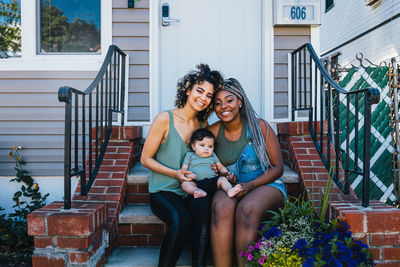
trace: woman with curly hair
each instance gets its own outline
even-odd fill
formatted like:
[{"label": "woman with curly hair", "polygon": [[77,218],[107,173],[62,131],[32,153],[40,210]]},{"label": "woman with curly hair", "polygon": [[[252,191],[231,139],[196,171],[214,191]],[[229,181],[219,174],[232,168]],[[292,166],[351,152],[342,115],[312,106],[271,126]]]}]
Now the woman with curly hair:
[{"label": "woman with curly hair", "polygon": [[216,147],[215,152],[224,166],[230,171],[235,174],[236,178],[242,189],[234,198],[230,198],[223,191],[219,190],[215,193],[212,202],[211,227],[211,241],[215,267],[232,267],[232,253],[234,246],[236,251],[238,266],[244,266],[245,262],[238,256],[257,236],[257,229],[266,210],[275,210],[283,205],[287,195],[285,187],[280,178],[283,172],[283,162],[278,139],[268,123],[258,117],[251,105],[241,85],[236,79],[231,78],[224,81],[223,88],[216,93],[214,103],[216,114],[220,120],[208,128],[216,137]]},{"label": "woman with curly hair", "polygon": [[175,266],[183,247],[185,237],[192,235],[192,266],[205,266],[204,261],[209,230],[210,199],[208,196],[203,198],[194,198],[186,194],[181,187],[181,182],[190,181],[191,171],[181,169],[185,153],[189,151],[188,142],[193,131],[202,127],[207,127],[207,119],[213,110],[213,95],[221,86],[223,80],[221,74],[217,71],[211,71],[208,65],[199,64],[196,71],[190,72],[179,81],[175,104],[176,108],[171,110],[161,112],[154,119],[147,136],[143,149],[141,159],[141,164],[151,170],[149,185],[150,199],[150,205],[153,213],[167,224],[167,231],[161,246],[158,266]]}]

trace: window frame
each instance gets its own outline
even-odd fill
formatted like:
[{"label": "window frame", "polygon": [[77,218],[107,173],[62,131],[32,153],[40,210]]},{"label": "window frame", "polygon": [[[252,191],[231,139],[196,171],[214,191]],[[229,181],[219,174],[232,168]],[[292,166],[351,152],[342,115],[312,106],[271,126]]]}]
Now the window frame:
[{"label": "window frame", "polygon": [[100,67],[107,52],[109,46],[112,42],[112,1],[108,0],[101,0],[101,54],[84,54],[86,53],[73,54],[69,53],[65,54],[41,54],[37,53],[39,30],[40,25],[37,23],[40,21],[39,0],[21,0],[21,38],[22,42],[21,49],[21,57],[9,58],[0,60],[0,70],[68,70],[97,71]]},{"label": "window frame", "polygon": [[335,1],[333,0],[332,0],[332,4],[329,6],[327,6],[327,2],[330,0],[325,0],[325,13],[332,9],[335,5]]}]

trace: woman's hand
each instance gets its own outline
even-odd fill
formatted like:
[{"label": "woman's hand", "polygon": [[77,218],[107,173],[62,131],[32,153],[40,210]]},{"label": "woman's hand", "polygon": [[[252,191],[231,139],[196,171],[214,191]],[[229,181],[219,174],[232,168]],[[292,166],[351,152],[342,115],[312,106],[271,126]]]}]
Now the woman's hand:
[{"label": "woman's hand", "polygon": [[185,182],[191,181],[196,178],[196,176],[193,172],[188,170],[183,170],[181,169],[176,171],[176,178],[181,182]]},{"label": "woman's hand", "polygon": [[218,169],[217,164],[211,164],[210,167],[215,174],[216,175],[220,174],[219,173]]},{"label": "woman's hand", "polygon": [[225,174],[224,174],[227,179],[231,184],[235,184],[236,182],[236,177],[234,173],[229,172]]},{"label": "woman's hand", "polygon": [[235,196],[236,197],[240,198],[244,196],[244,195],[248,193],[253,189],[254,189],[255,185],[254,187],[251,183],[240,183],[242,190],[238,192]]}]

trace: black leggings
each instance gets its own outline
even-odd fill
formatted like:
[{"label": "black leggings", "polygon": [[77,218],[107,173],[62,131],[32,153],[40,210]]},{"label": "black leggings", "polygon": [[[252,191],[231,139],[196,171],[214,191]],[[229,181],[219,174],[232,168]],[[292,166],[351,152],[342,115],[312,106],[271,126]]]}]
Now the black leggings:
[{"label": "black leggings", "polygon": [[208,196],[196,199],[191,196],[184,198],[172,192],[164,191],[150,194],[150,203],[153,213],[167,224],[168,228],[162,243],[160,253],[158,266],[163,267],[174,267],[179,258],[183,248],[185,237],[189,236],[191,231],[192,241],[192,266],[205,266],[204,262],[207,250],[209,235],[210,198]]}]

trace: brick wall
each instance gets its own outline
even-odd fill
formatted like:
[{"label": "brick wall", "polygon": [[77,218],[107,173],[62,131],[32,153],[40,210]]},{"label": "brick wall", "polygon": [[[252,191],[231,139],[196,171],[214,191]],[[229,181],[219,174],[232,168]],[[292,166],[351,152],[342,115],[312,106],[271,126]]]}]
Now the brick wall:
[{"label": "brick wall", "polygon": [[126,180],[130,167],[139,160],[140,150],[140,142],[142,130],[140,126],[129,126],[127,127],[113,127],[112,134],[103,161],[93,185],[88,194],[84,196],[80,196],[80,186],[76,190],[72,202],[71,209],[64,211],[62,202],[54,202],[28,215],[28,234],[34,236],[35,244],[33,259],[33,266],[73,266],[78,263],[82,266],[98,266],[102,264],[105,255],[114,247],[118,229],[118,216],[123,204],[127,185]]},{"label": "brick wall", "polygon": [[[351,189],[350,195],[344,195],[334,182],[330,191],[329,214],[330,218],[338,217],[348,223],[351,227],[354,236],[368,245],[373,253],[376,266],[400,266],[400,210],[388,205],[372,199],[368,208],[363,208],[360,201]],[[328,172],[323,165],[319,155],[310,136],[308,128],[308,122],[289,122],[285,123],[278,123],[277,127],[278,135],[284,160],[286,164],[299,173],[300,180],[299,183],[304,197],[310,198],[317,210],[320,205],[319,200],[323,198],[324,191],[328,178]],[[326,132],[325,124],[322,131]]]}]

